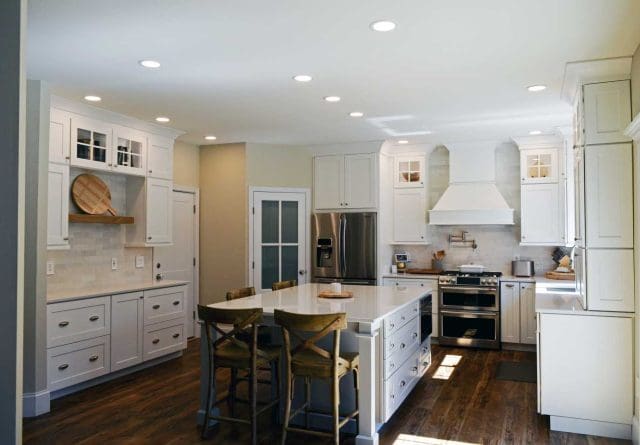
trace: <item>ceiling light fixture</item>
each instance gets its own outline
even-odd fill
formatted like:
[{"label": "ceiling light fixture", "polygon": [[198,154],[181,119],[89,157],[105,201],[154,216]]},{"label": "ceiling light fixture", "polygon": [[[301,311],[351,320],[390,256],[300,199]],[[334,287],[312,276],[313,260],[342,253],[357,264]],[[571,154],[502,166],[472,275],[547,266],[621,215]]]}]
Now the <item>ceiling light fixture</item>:
[{"label": "ceiling light fixture", "polygon": [[102,100],[101,97],[94,95],[86,95],[88,96],[84,96],[84,98],[86,101],[93,102],[99,102]]},{"label": "ceiling light fixture", "polygon": [[146,68],[150,68],[155,69],[159,68],[161,65],[158,61],[152,60],[142,60],[138,63],[142,66]]},{"label": "ceiling light fixture", "polygon": [[155,119],[157,122],[164,123],[170,122],[170,118],[162,116],[158,116],[160,117],[156,117]]},{"label": "ceiling light fixture", "polygon": [[527,87],[527,90],[531,92],[539,92],[545,90],[547,87],[544,85],[534,85]]},{"label": "ceiling light fixture", "polygon": [[370,26],[372,30],[379,32],[388,32],[393,30],[396,28],[396,24],[393,22],[386,20],[382,20],[378,21],[372,22]]},{"label": "ceiling light fixture", "polygon": [[529,131],[529,135],[540,135],[542,132],[539,130],[531,130],[533,131]]},{"label": "ceiling light fixture", "polygon": [[293,77],[294,80],[300,82],[309,82],[312,80],[312,76],[303,74],[299,75],[297,75]]},{"label": "ceiling light fixture", "polygon": [[363,117],[364,115],[364,113],[355,111],[350,113],[349,112],[349,116],[354,117]]},{"label": "ceiling light fixture", "polygon": [[397,143],[403,145],[407,144],[410,142],[407,140],[398,140]]},{"label": "ceiling light fixture", "polygon": [[212,135],[209,135],[205,136],[205,139],[208,140],[216,140],[217,138],[217,137]]},{"label": "ceiling light fixture", "polygon": [[327,96],[323,98],[325,99],[324,100],[328,102],[338,102],[342,99],[338,96]]}]

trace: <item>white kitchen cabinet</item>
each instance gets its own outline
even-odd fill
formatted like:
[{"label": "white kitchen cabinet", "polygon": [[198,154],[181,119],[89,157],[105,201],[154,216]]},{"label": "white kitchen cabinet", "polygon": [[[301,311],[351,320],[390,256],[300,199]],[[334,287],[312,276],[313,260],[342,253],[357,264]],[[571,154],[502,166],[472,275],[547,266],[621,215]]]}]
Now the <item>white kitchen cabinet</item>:
[{"label": "white kitchen cabinet", "polygon": [[425,288],[427,287],[432,290],[432,331],[431,338],[434,339],[439,336],[439,296],[438,281],[437,277],[431,278],[395,278],[385,277],[383,280],[383,286],[416,286]]},{"label": "white kitchen cabinet", "polygon": [[588,310],[594,310],[628,312],[634,312],[634,256],[633,249],[586,249],[586,302]]},{"label": "white kitchen cabinet", "polygon": [[74,115],[71,119],[71,165],[79,167],[108,171],[112,171],[112,126],[104,122]]},{"label": "white kitchen cabinet", "polygon": [[427,212],[426,191],[424,187],[423,188],[403,189],[394,189],[393,227],[393,242],[397,244],[427,244],[429,240],[427,234]]},{"label": "white kitchen cabinet", "polygon": [[426,163],[425,156],[421,155],[413,155],[409,156],[396,156],[394,160],[394,188],[424,188],[425,182],[425,165]]},{"label": "white kitchen cabinet", "polygon": [[584,147],[578,146],[574,150],[574,177],[575,211],[574,215],[575,233],[575,245],[579,247],[585,247],[586,236],[585,223],[585,188],[584,151]]},{"label": "white kitchen cabinet", "polygon": [[521,150],[521,181],[523,184],[557,183],[559,178],[559,148],[552,148],[530,149]]},{"label": "white kitchen cabinet", "polygon": [[146,171],[147,134],[124,126],[114,126],[113,133],[114,146],[112,163],[113,169],[119,173],[135,175],[141,176],[145,176]]},{"label": "white kitchen cabinet", "polygon": [[565,233],[563,229],[564,214],[562,206],[564,202],[560,195],[561,191],[557,183],[541,184],[522,185],[521,190],[521,244],[526,245],[565,245]]},{"label": "white kitchen cabinet", "polygon": [[584,111],[584,123],[585,141],[586,145],[629,142],[630,138],[623,133],[631,121],[631,96],[629,79],[617,81],[588,84],[583,86]]},{"label": "white kitchen cabinet", "polygon": [[142,291],[122,294],[111,296],[111,372],[141,363],[143,360],[143,321],[144,299]]},{"label": "white kitchen cabinet", "polygon": [[48,172],[48,193],[47,236],[47,245],[48,249],[63,249],[69,247],[69,189],[69,166],[55,163],[49,163]]},{"label": "white kitchen cabinet", "polygon": [[128,214],[134,217],[136,224],[126,226],[126,232],[127,246],[132,247],[148,247],[168,245],[172,243],[173,210],[172,212],[173,201],[172,197],[173,189],[173,181],[153,178],[132,178],[128,180],[126,189]]},{"label": "white kitchen cabinet", "polygon": [[108,336],[99,337],[47,349],[47,379],[49,391],[54,391],[102,376],[110,372],[109,364],[110,350],[109,334]]},{"label": "white kitchen cabinet", "polygon": [[49,162],[60,164],[69,165],[70,159],[70,133],[71,117],[69,113],[55,108],[50,108],[50,115],[49,140]]},{"label": "white kitchen cabinet", "polygon": [[609,248],[633,248],[633,166],[632,143],[592,146],[585,147],[585,177],[586,247]]},{"label": "white kitchen cabinet", "polygon": [[536,335],[537,325],[535,308],[536,284],[531,282],[521,282],[519,285],[520,320],[520,343],[527,344],[536,344]]},{"label": "white kitchen cabinet", "polygon": [[501,335],[501,341],[507,343],[520,343],[520,315],[519,284],[516,282],[503,282],[501,285],[500,299]]},{"label": "white kitchen cabinet", "polygon": [[319,210],[375,209],[377,205],[378,188],[377,153],[367,154],[319,156],[314,158],[314,209]]},{"label": "white kitchen cabinet", "polygon": [[174,141],[173,139],[155,135],[149,135],[148,142],[147,176],[151,178],[164,179],[171,180],[173,177],[173,163]]}]

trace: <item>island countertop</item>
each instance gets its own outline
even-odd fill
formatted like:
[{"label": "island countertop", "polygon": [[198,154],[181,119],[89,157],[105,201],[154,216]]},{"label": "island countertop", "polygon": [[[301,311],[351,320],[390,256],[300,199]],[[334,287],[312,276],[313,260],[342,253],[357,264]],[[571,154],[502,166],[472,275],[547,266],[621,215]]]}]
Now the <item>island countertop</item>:
[{"label": "island countertop", "polygon": [[353,298],[339,299],[321,298],[317,296],[321,291],[330,290],[330,284],[305,284],[295,287],[256,295],[239,299],[211,304],[210,307],[223,308],[250,308],[261,307],[267,315],[273,314],[275,309],[304,314],[315,314],[345,312],[348,322],[367,323],[374,323],[407,305],[432,292],[430,288],[407,286],[371,286],[343,285],[341,289],[353,292]]}]

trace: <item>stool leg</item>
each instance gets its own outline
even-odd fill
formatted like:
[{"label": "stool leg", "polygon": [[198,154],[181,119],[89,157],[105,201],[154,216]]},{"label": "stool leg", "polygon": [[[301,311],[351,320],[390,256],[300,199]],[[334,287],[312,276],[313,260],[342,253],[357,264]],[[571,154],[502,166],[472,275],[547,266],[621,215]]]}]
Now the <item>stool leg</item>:
[{"label": "stool leg", "polygon": [[230,383],[228,395],[227,399],[227,403],[230,415],[230,417],[235,417],[235,405],[237,382],[238,370],[235,368],[230,368]]},{"label": "stool leg", "polygon": [[256,445],[257,443],[257,381],[257,369],[255,365],[251,369],[250,381],[249,379],[250,387],[250,398],[251,420],[251,441],[252,445]]},{"label": "stool leg", "polygon": [[276,360],[270,363],[271,369],[271,400],[278,400],[278,403],[275,404],[272,409],[272,423],[278,423],[279,418],[280,396],[280,388],[279,371],[280,361]]},{"label": "stool leg", "polygon": [[332,390],[333,420],[333,435],[334,443],[337,445],[339,444],[339,405],[340,401],[339,388],[339,380],[336,374],[332,379]]},{"label": "stool leg", "polygon": [[[355,392],[355,410],[359,410],[359,382],[358,369],[354,367],[353,371],[353,375]],[[356,423],[356,434],[359,434],[359,412],[355,419]]]},{"label": "stool leg", "polygon": [[287,429],[289,425],[290,416],[292,400],[293,396],[292,385],[293,378],[290,373],[287,369],[286,381],[285,398],[285,410],[282,429],[282,434],[281,445],[285,445],[286,441]]},{"label": "stool leg", "polygon": [[215,393],[215,366],[211,363],[211,359],[210,357],[208,369],[209,379],[209,383],[207,389],[207,397],[205,406],[206,408],[201,434],[202,439],[205,439],[208,429],[212,406],[212,393],[216,394]]},{"label": "stool leg", "polygon": [[304,407],[305,415],[305,428],[308,429],[310,428],[309,423],[309,415],[311,399],[311,382],[309,377],[305,377],[305,409]]}]

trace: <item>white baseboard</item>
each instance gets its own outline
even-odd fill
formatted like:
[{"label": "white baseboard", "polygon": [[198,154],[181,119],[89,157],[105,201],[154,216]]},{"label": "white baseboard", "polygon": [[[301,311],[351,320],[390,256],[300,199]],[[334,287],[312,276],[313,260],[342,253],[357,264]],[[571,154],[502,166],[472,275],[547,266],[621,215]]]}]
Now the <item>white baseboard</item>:
[{"label": "white baseboard", "polygon": [[574,418],[555,416],[550,416],[550,429],[554,431],[560,431],[581,434],[598,436],[615,438],[628,440],[632,440],[632,425],[628,424],[621,424],[615,423],[594,421]]},{"label": "white baseboard", "polygon": [[50,393],[47,389],[36,393],[23,393],[23,417],[35,417],[50,411]]},{"label": "white baseboard", "polygon": [[632,441],[634,445],[640,445],[640,419],[636,416],[633,417],[632,432]]}]

